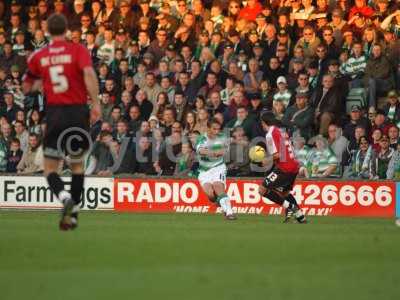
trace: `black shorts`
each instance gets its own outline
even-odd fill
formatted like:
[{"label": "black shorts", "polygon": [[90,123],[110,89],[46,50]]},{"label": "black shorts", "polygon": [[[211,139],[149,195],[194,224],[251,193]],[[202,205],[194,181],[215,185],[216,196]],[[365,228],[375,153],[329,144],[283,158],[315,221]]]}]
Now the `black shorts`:
[{"label": "black shorts", "polygon": [[267,172],[262,184],[266,188],[271,190],[275,190],[279,192],[287,192],[291,191],[295,182],[297,175],[297,173],[286,173],[282,171],[274,166],[271,170]]},{"label": "black shorts", "polygon": [[46,112],[46,127],[43,144],[44,146],[44,154],[46,157],[57,158],[62,158],[66,155],[73,157],[82,157],[90,147],[92,143],[89,132],[89,108],[85,105],[64,105],[62,106],[48,106]]}]

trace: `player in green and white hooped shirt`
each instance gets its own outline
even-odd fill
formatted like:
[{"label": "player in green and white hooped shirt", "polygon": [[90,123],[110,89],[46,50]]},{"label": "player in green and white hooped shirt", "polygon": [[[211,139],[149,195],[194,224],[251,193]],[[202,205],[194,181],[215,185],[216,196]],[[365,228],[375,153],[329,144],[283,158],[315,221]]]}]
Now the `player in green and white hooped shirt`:
[{"label": "player in green and white hooped shirt", "polygon": [[224,155],[226,154],[228,147],[228,140],[224,134],[220,132],[221,130],[221,126],[217,121],[213,120],[213,121],[208,122],[208,128],[207,133],[199,136],[196,142],[196,151],[199,163],[199,174],[198,179],[204,191],[207,195],[210,201],[218,203],[224,211],[225,215],[228,220],[234,220],[237,218],[233,213],[228,196],[225,192],[226,167],[224,159]]}]

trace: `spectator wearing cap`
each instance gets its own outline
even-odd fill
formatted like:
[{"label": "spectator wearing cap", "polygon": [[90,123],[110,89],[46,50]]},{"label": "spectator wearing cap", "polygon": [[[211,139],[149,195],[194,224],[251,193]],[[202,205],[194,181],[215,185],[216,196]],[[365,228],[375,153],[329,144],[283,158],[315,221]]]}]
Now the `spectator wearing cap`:
[{"label": "spectator wearing cap", "polygon": [[303,32],[303,37],[299,39],[297,43],[296,42],[296,47],[299,46],[303,47],[305,57],[310,59],[311,58],[316,54],[317,48],[320,43],[320,39],[317,37],[313,27],[308,25],[304,27]]},{"label": "spectator wearing cap", "polygon": [[386,174],[388,169],[389,163],[392,157],[395,150],[390,147],[389,137],[385,134],[383,134],[379,142],[380,148],[380,149],[377,153],[376,163],[375,167],[375,171],[376,177],[375,175],[374,179],[386,179]]},{"label": "spectator wearing cap", "polygon": [[264,14],[263,13],[259,13],[256,18],[257,27],[256,30],[260,40],[264,40],[265,38],[265,31],[268,24],[266,20],[266,18]]},{"label": "spectator wearing cap", "polygon": [[274,94],[273,99],[273,107],[275,103],[275,102],[279,102],[283,103],[284,108],[286,109],[291,101],[293,94],[289,91],[286,79],[284,76],[280,76],[279,78],[278,76],[276,83],[278,88],[276,93]]},{"label": "spectator wearing cap", "polygon": [[115,46],[116,48],[120,48],[124,50],[124,52],[126,52],[129,46],[130,40],[128,36],[128,32],[123,28],[119,28],[116,32],[115,39]]},{"label": "spectator wearing cap", "polygon": [[[299,83],[298,77],[304,70],[304,61],[300,58],[296,58],[292,60],[293,66],[292,71],[288,73],[287,78],[288,86],[290,90],[294,90],[298,87]],[[307,85],[302,87],[301,89],[307,87],[307,91],[308,89],[308,75],[307,77]],[[302,82],[304,86],[306,83]]]},{"label": "spectator wearing cap", "polygon": [[328,67],[327,74],[331,74],[334,79],[334,85],[339,88],[342,93],[342,95],[347,95],[348,93],[348,81],[346,77],[340,72],[340,64],[339,60],[335,59],[330,59],[328,63]]},{"label": "spectator wearing cap", "polygon": [[343,134],[349,141],[354,143],[355,141],[355,131],[357,127],[361,126],[368,133],[370,129],[370,123],[368,119],[364,117],[362,113],[361,108],[359,105],[353,105],[351,108],[350,117],[349,121],[345,123],[343,130]]},{"label": "spectator wearing cap", "polygon": [[394,83],[391,64],[387,58],[382,52],[382,46],[379,44],[374,44],[372,48],[372,56],[368,59],[365,71],[364,80],[364,86],[369,88],[369,107],[373,106],[376,107],[377,103],[377,96],[382,93],[386,93],[394,87]]},{"label": "spectator wearing cap", "polygon": [[343,100],[341,96],[341,91],[336,87],[334,87],[334,80],[333,75],[327,74],[322,77],[322,86],[318,86],[314,92],[311,98],[311,103],[315,110],[315,125],[319,130],[319,134],[327,136],[328,130],[328,126],[332,123],[340,120],[343,109]]},{"label": "spectator wearing cap", "polygon": [[313,131],[314,113],[313,108],[309,105],[308,100],[308,95],[304,93],[297,93],[296,96],[296,100],[294,104],[288,107],[282,119],[282,123],[288,128],[290,136],[300,136],[307,140],[313,136]]},{"label": "spectator wearing cap", "polygon": [[132,31],[138,20],[136,15],[133,12],[131,8],[130,1],[124,0],[119,2],[119,6],[118,11],[115,22],[114,23],[114,31],[116,31],[120,28],[122,28],[126,31],[128,32]]},{"label": "spectator wearing cap", "polygon": [[398,95],[396,91],[397,90],[392,90],[388,92],[387,97],[387,102],[383,109],[385,113],[386,118],[392,123],[397,125],[400,121],[400,104],[398,100]]},{"label": "spectator wearing cap", "polygon": [[259,91],[259,87],[263,77],[263,72],[259,70],[259,66],[258,61],[254,58],[253,58],[249,60],[249,72],[246,73],[243,80],[245,87],[246,92],[249,93],[255,93]]},{"label": "spectator wearing cap", "polygon": [[249,100],[249,115],[255,120],[259,119],[263,110],[266,109],[261,100],[261,94],[259,93],[253,93],[255,94],[251,94],[248,96]]},{"label": "spectator wearing cap", "polygon": [[346,24],[346,22],[343,18],[343,11],[341,8],[337,7],[333,9],[331,17],[331,21],[328,25],[332,28],[333,32],[333,36],[337,44],[339,47],[342,43],[342,30]]},{"label": "spectator wearing cap", "polygon": [[285,47],[287,50],[288,55],[291,56],[293,55],[293,50],[294,44],[291,39],[289,33],[287,29],[280,29],[278,32],[277,37],[278,43],[277,48],[280,46]]}]

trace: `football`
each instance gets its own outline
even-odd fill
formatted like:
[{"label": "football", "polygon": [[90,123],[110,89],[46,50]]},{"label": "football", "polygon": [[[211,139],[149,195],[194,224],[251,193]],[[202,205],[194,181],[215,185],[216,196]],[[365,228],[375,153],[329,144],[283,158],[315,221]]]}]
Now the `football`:
[{"label": "football", "polygon": [[252,162],[258,163],[262,162],[265,157],[266,153],[264,148],[260,146],[254,146],[250,148],[249,153],[249,157]]}]

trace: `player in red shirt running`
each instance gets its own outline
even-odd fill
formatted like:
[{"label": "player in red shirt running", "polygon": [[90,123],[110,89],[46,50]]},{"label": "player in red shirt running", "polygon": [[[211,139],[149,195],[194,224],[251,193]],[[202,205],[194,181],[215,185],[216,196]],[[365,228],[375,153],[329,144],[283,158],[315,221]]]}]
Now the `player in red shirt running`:
[{"label": "player in red shirt running", "polygon": [[288,222],[293,214],[299,223],[306,223],[306,219],[291,192],[299,170],[299,163],[295,158],[293,150],[286,132],[279,128],[279,121],[277,120],[272,112],[265,112],[261,117],[262,126],[266,132],[266,145],[269,156],[264,160],[263,165],[267,165],[269,160],[273,159],[273,167],[267,172],[262,184],[259,187],[259,191],[260,195],[266,197],[272,201],[282,206],[286,209],[286,216],[284,222]]},{"label": "player in red shirt running", "polygon": [[[67,20],[63,15],[53,14],[47,20],[51,41],[49,45],[33,53],[28,60],[28,70],[24,77],[24,88],[25,92],[43,87],[43,92],[47,101],[46,114],[46,130],[44,136],[44,172],[51,190],[63,204],[62,217],[59,225],[61,230],[74,229],[77,225],[78,212],[83,189],[84,179],[83,157],[91,145],[89,130],[89,113],[87,102],[89,96],[92,102],[92,113],[100,116],[100,108],[98,100],[99,86],[96,74],[92,64],[89,52],[83,45],[70,43],[65,38],[67,27]],[[70,192],[64,190],[64,183],[58,174],[61,159],[62,159],[67,155],[71,162],[72,178]]]}]

